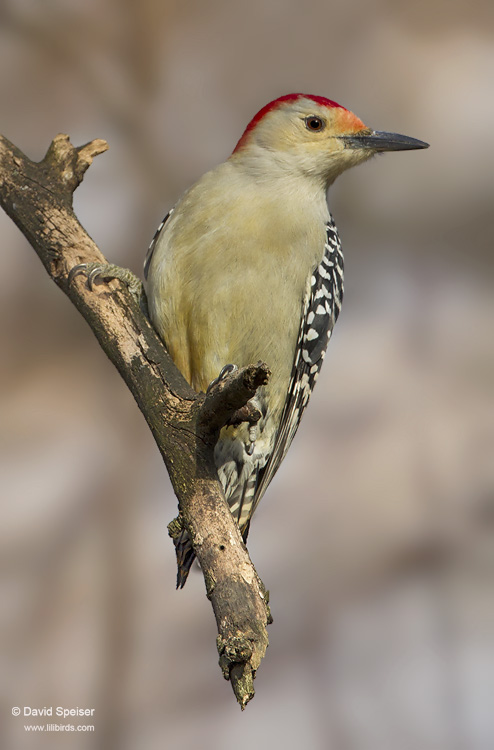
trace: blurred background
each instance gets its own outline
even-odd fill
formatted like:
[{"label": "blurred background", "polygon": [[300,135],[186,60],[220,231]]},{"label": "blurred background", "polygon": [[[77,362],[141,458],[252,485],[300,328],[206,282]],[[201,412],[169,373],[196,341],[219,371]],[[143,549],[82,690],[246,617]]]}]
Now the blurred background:
[{"label": "blurred background", "polygon": [[[37,161],[58,132],[68,133],[76,146],[98,137],[108,140],[111,150],[96,159],[75,196],[75,213],[109,259],[140,274],[145,251],[160,220],[186,187],[230,153],[249,119],[270,99],[297,90],[338,100],[374,128],[399,132],[430,142],[429,151],[386,155],[343,175],[329,193],[330,205],[342,235],[346,264],[345,302],[315,394],[288,457],[257,512],[249,539],[250,554],[271,594],[274,623],[270,628],[270,648],[258,674],[255,699],[242,714],[217,665],[214,618],[197,570],[182,592],[176,592],[174,550],[165,528],[177,510],[165,468],[133,399],[73,306],[50,281],[34,253],[12,222],[1,214],[0,335],[1,488],[0,569],[0,747],[45,749],[266,748],[325,750],[492,750],[494,743],[494,398],[492,204],[494,193],[492,141],[493,4],[484,0],[362,1],[200,0],[2,0],[0,7],[0,131]],[[47,722],[12,717],[12,706],[95,708],[93,719],[71,719],[74,724],[95,724],[95,733],[28,734],[23,724]]]}]

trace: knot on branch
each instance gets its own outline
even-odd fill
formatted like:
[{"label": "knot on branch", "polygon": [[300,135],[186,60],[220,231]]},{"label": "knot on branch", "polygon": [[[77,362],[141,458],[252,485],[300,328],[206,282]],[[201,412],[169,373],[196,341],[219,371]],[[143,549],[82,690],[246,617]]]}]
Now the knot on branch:
[{"label": "knot on branch", "polygon": [[225,638],[217,636],[217,646],[220,657],[219,662],[223,675],[226,679],[231,681],[234,692],[241,709],[244,710],[247,703],[251,700],[255,693],[253,683],[255,676],[255,671],[250,663],[254,650],[253,645],[247,638],[239,636],[232,636]]},{"label": "knot on branch", "polygon": [[244,636],[230,636],[225,638],[218,634],[217,639],[217,644],[218,652],[220,657],[219,662],[225,679],[230,680],[230,669],[233,664],[246,664],[251,659],[253,652],[253,647],[251,642]]},{"label": "knot on branch", "polygon": [[167,527],[168,533],[172,540],[176,540],[180,535],[183,529],[183,523],[181,518],[182,517],[178,516],[169,523]]},{"label": "knot on branch", "polygon": [[240,423],[247,422],[251,425],[255,425],[259,421],[263,414],[251,399],[244,406],[236,410],[227,422],[227,425],[232,426],[238,426]]},{"label": "knot on branch", "polygon": [[271,374],[269,367],[263,362],[259,362],[255,365],[249,365],[233,372],[215,382],[204,398],[199,415],[198,424],[204,433],[211,439],[216,439],[218,431],[225,425],[236,425],[242,422],[256,423],[262,415],[256,405],[249,402],[255,395],[258,388],[267,384]]},{"label": "knot on branch", "polygon": [[271,375],[271,371],[267,365],[261,361],[258,361],[256,365],[250,365],[242,370],[243,374],[242,376],[245,387],[250,390],[254,391],[261,386],[267,384]]},{"label": "knot on branch", "polygon": [[72,194],[81,182],[86,171],[95,157],[108,149],[108,143],[101,139],[96,139],[82,146],[76,148],[71,143],[68,135],[60,134],[55,137],[50,145],[41,165],[45,170],[48,178],[55,183],[59,191],[62,184],[67,198],[72,198]]}]

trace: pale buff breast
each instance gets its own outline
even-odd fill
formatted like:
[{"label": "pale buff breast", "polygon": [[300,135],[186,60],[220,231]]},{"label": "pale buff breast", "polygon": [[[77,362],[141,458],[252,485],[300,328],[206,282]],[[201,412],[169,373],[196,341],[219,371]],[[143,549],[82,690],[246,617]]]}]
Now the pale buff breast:
[{"label": "pale buff breast", "polygon": [[[237,179],[234,170],[226,194],[223,185],[215,190],[218,170],[233,170],[227,162],[206,175],[181,199],[158,241],[147,281],[151,291],[151,316],[173,359],[188,381],[198,390],[204,390],[225,364],[232,363],[242,366],[264,360],[274,372],[269,387],[272,408],[278,411],[284,400],[292,368],[304,300],[312,271],[322,257],[325,242],[324,223],[327,208],[308,200],[302,223],[293,217],[300,217],[300,196],[291,190],[284,196],[253,181],[246,185],[245,178]],[[202,188],[207,196],[207,204],[197,198]],[[295,211],[290,208],[295,202],[299,208]],[[312,211],[315,220],[306,220]]]}]

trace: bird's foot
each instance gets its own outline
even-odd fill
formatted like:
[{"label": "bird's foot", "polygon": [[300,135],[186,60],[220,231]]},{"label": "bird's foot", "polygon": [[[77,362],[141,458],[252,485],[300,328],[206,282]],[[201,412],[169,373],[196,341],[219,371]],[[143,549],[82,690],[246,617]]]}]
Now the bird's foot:
[{"label": "bird's foot", "polygon": [[117,279],[126,285],[128,290],[143,312],[148,316],[147,298],[141,280],[128,269],[113,264],[93,263],[83,263],[75,266],[71,269],[68,278],[68,284],[70,285],[76,276],[83,274],[87,277],[88,285],[91,291],[93,291],[95,279],[100,278],[106,280]]},{"label": "bird's foot", "polygon": [[213,387],[217,385],[229,375],[237,371],[238,370],[238,366],[234,364],[226,364],[221,370],[218,376],[210,382],[207,388],[206,393],[207,394],[211,391]]}]

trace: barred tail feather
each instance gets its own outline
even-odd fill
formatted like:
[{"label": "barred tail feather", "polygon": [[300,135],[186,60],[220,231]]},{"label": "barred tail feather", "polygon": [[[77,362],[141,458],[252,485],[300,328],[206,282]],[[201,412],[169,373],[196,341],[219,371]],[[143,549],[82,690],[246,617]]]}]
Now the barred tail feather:
[{"label": "barred tail feather", "polygon": [[178,537],[173,540],[175,545],[177,562],[177,579],[176,588],[183,588],[185,584],[191,567],[196,556],[192,544],[191,540],[187,531],[184,528],[180,533]]}]

